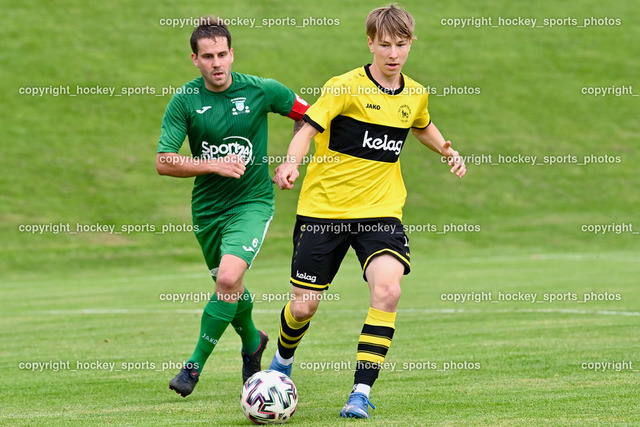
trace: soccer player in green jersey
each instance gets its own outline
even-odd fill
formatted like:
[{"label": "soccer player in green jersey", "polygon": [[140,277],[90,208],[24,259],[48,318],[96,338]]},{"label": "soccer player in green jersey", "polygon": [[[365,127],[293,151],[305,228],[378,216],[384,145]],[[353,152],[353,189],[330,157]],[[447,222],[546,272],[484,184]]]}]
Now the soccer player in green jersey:
[{"label": "soccer player in green jersey", "polygon": [[[308,167],[299,198],[294,237],[294,251],[291,270],[292,298],[281,311],[278,347],[270,367],[290,376],[295,351],[319,305],[324,290],[328,289],[349,247],[355,249],[370,291],[370,307],[358,341],[354,387],[340,413],[342,417],[368,418],[369,394],[383,364],[395,330],[396,311],[401,292],[401,280],[410,270],[409,243],[401,222],[406,193],[400,169],[399,156],[410,130],[422,144],[448,159],[451,173],[463,178],[466,168],[460,156],[443,137],[431,120],[428,110],[428,93],[424,87],[401,73],[414,38],[414,20],[408,12],[395,6],[374,9],[366,19],[368,44],[373,57],[372,63],[331,79],[323,89],[323,94],[304,116],[305,124],[290,143],[286,162],[277,168],[274,180],[281,189],[290,189],[297,178],[300,160],[308,153],[311,140],[315,137],[315,155]],[[322,162],[322,158],[333,158],[332,162]]]},{"label": "soccer player in green jersey", "polygon": [[[202,18],[191,37],[192,60],[202,76],[187,83],[173,96],[167,107],[163,118],[156,160],[158,174],[179,177],[196,177],[192,194],[192,214],[195,233],[215,284],[215,292],[202,313],[200,334],[194,352],[178,375],[170,383],[170,388],[185,397],[192,392],[206,362],[228,325],[232,325],[242,339],[243,380],[260,370],[261,357],[269,338],[265,333],[256,329],[251,317],[253,301],[243,282],[243,277],[259,251],[274,211],[274,191],[268,170],[267,151],[267,113],[274,112],[296,120],[295,130],[302,126],[301,118],[309,106],[293,92],[275,80],[232,72],[231,68],[234,58],[230,34],[226,26],[215,17]],[[189,142],[192,157],[178,154],[186,136]]]}]

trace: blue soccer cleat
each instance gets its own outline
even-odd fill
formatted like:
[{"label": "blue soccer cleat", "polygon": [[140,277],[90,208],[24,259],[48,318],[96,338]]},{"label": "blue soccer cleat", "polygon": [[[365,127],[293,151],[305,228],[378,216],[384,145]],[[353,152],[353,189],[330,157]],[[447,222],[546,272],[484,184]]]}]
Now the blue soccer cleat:
[{"label": "blue soccer cleat", "polygon": [[365,394],[361,393],[351,393],[346,404],[344,406],[340,412],[340,416],[346,418],[369,418],[368,407],[369,405],[373,410],[375,407],[369,400]]},{"label": "blue soccer cleat", "polygon": [[284,365],[278,362],[275,356],[274,357],[269,367],[270,370],[274,370],[284,374],[291,378],[293,363],[289,365]]}]

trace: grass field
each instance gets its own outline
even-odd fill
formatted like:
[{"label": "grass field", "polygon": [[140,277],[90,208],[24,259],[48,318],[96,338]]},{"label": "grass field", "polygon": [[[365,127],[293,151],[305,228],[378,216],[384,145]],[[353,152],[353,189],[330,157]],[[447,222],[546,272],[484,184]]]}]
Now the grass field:
[{"label": "grass field", "polygon": [[[412,274],[406,277],[389,362],[370,398],[377,407],[367,425],[640,425],[637,388],[640,381],[640,247],[639,108],[640,10],[632,0],[517,3],[504,1],[425,4],[414,0],[403,3],[416,19],[417,37],[404,72],[438,92],[430,97],[430,112],[439,129],[468,160],[468,175],[458,182],[438,158],[412,139],[405,145],[401,159],[408,193],[404,221],[411,228]],[[75,0],[3,5],[0,80],[0,169],[0,388],[0,425],[250,425],[240,411],[240,339],[230,330],[222,337],[195,393],[184,400],[168,390],[168,382],[192,351],[205,301],[163,301],[167,293],[193,297],[213,290],[193,233],[173,230],[160,235],[143,227],[189,226],[191,181],[158,177],[153,166],[161,118],[170,95],[156,96],[164,89],[176,88],[198,75],[188,58],[190,29],[159,25],[162,18],[188,18],[205,14],[258,19],[331,18],[340,25],[231,26],[236,71],[278,79],[297,92],[320,87],[327,79],[371,61],[362,25],[368,10],[383,4],[329,0],[322,3],[233,2],[218,6],[192,1],[131,4],[120,0],[91,5]],[[355,422],[336,418],[352,384],[356,342],[368,305],[368,293],[354,254],[349,254],[330,291],[335,300],[323,302],[296,356],[293,376],[301,401],[291,425],[332,425]],[[264,359],[273,357],[281,299],[289,289],[290,241],[299,187],[290,192],[276,192],[276,215],[254,268],[247,275],[247,287],[256,294],[255,322],[273,337]],[[74,93],[78,86],[157,91],[129,96],[25,94],[25,88],[68,87]],[[134,232],[28,233],[24,225],[80,225],[139,226]],[[537,25],[453,28],[446,19],[479,18],[537,18]],[[270,154],[283,155],[291,135],[291,122],[275,116],[270,121]],[[575,18],[576,25],[543,26],[544,19]],[[445,88],[460,90],[466,86],[480,93],[442,96]],[[537,302],[505,300],[530,294]],[[615,91],[629,87],[631,94],[616,96]],[[588,93],[597,88],[607,91],[602,97]]]},{"label": "grass field", "polygon": [[[621,253],[601,258],[483,258],[461,261],[456,269],[445,259],[426,260],[406,281],[393,346],[372,399],[377,406],[372,423],[382,425],[456,425],[631,424],[637,421],[637,334],[639,294],[632,279],[638,275],[638,263]],[[210,288],[197,267],[179,271],[163,269],[147,276],[139,270],[116,271],[111,277],[89,276],[81,280],[51,279],[46,299],[25,298],[25,290],[43,288],[39,282],[21,281],[7,283],[4,290],[3,379],[14,393],[2,395],[2,421],[10,424],[173,424],[248,425],[239,408],[240,377],[239,338],[232,333],[224,336],[193,395],[182,400],[166,388],[176,371],[169,363],[179,363],[192,346],[203,303],[160,301],[161,293],[182,293],[189,298]],[[300,405],[291,425],[333,425],[351,385],[355,342],[367,309],[366,292],[353,258],[340,273],[330,300],[325,301],[300,349],[293,377],[300,392]],[[441,300],[452,291],[467,292],[482,289],[498,301],[499,293],[535,292],[539,300],[548,295],[574,291],[582,301],[585,293],[606,291],[623,296],[621,302],[552,303],[472,302],[453,304]],[[251,272],[256,295],[255,321],[272,336],[276,336],[280,302],[266,302],[287,275],[286,266],[268,267],[264,265]],[[17,370],[17,362],[59,362],[57,373],[52,365],[42,371]],[[587,368],[593,362],[610,363],[601,369]],[[104,370],[89,365],[100,361]],[[337,340],[335,331],[345,332]],[[273,342],[266,353],[272,356]]]}]

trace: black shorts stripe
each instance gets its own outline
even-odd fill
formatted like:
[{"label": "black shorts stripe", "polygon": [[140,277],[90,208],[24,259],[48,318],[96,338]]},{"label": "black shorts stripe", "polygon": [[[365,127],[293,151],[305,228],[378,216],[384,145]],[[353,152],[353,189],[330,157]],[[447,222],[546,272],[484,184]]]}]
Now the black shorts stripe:
[{"label": "black shorts stripe", "polygon": [[301,283],[297,282],[290,281],[291,285],[295,287],[302,289],[310,290],[315,291],[323,291],[328,289],[330,285],[326,285],[321,287],[315,287],[303,285]]},{"label": "black shorts stripe", "polygon": [[395,331],[395,329],[391,327],[379,326],[375,326],[367,324],[364,324],[361,334],[366,335],[377,337],[392,339]]}]

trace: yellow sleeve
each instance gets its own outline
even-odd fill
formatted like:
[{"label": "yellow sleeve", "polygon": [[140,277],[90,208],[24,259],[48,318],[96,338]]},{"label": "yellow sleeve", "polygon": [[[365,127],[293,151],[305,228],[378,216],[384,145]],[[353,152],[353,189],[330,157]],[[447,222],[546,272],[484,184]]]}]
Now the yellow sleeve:
[{"label": "yellow sleeve", "polygon": [[350,94],[350,87],[335,77],[326,83],[323,87],[321,96],[306,112],[304,119],[321,133],[330,126],[332,120],[346,110],[347,104],[347,99]]},{"label": "yellow sleeve", "polygon": [[411,127],[415,128],[422,129],[426,128],[431,122],[430,115],[428,109],[428,93],[425,93],[421,102],[419,110],[417,112]]}]

